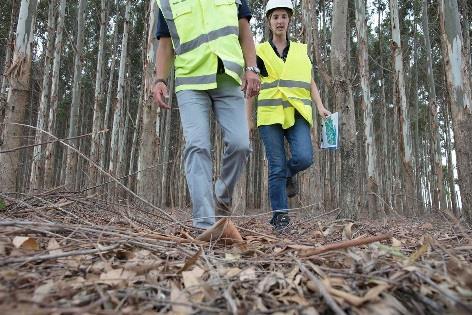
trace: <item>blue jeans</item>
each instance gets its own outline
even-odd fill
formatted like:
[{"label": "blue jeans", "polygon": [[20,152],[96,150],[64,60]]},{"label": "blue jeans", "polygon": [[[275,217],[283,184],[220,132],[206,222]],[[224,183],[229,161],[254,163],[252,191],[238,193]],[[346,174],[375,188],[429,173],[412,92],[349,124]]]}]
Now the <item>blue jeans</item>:
[{"label": "blue jeans", "polygon": [[[288,211],[288,199],[286,189],[287,178],[296,175],[297,173],[306,169],[313,163],[313,150],[309,123],[300,115],[296,113],[294,125],[287,129],[283,129],[280,124],[260,126],[259,131],[261,137],[264,144],[269,169],[268,170],[269,194],[270,201],[273,213]],[[284,136],[287,140],[290,148],[291,158],[287,161],[284,143]]]}]

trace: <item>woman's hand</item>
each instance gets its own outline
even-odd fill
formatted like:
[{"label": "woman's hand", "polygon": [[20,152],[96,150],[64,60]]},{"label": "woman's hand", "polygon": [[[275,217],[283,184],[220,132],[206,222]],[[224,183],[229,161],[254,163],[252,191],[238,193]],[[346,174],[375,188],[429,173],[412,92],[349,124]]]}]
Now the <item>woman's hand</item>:
[{"label": "woman's hand", "polygon": [[327,108],[321,107],[323,108],[318,108],[319,115],[324,118],[325,118],[330,115],[331,115],[331,112],[326,109]]}]

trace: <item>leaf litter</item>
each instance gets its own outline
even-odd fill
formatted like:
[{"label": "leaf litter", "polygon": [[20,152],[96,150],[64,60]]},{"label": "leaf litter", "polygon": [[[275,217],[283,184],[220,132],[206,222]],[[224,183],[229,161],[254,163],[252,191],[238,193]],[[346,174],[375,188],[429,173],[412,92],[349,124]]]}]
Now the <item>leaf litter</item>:
[{"label": "leaf litter", "polygon": [[168,222],[141,206],[109,204],[101,200],[74,194],[56,192],[18,200],[12,199],[0,213],[0,314],[7,314],[242,314],[472,314],[472,231],[458,222],[445,220],[443,213],[416,219],[395,217],[381,221],[365,220],[355,221],[335,219],[336,213],[299,212],[291,214],[293,224],[286,234],[274,234],[268,224],[269,214],[254,216],[237,216],[220,220],[211,231],[203,232],[188,226],[189,213],[178,209],[168,210],[176,222]]}]

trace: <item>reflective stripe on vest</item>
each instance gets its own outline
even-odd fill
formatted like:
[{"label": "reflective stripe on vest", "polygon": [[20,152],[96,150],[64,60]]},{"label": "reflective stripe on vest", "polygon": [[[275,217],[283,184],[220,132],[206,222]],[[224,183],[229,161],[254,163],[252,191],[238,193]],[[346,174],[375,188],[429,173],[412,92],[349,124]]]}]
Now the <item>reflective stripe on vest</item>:
[{"label": "reflective stripe on vest", "polygon": [[[207,75],[188,77],[176,77],[175,80],[175,85],[176,87],[184,85],[203,84],[209,84],[215,81],[215,76],[216,75],[212,74],[211,75]],[[223,63],[225,68],[234,72],[241,76],[243,75],[243,67],[236,63],[230,61],[224,60],[223,59]]]},{"label": "reflective stripe on vest", "polygon": [[303,88],[308,90],[311,88],[311,84],[306,82],[301,81],[289,80],[279,80],[272,82],[268,83],[264,83],[260,86],[264,89],[268,89],[276,87],[285,87],[289,88],[294,87]]},{"label": "reflective stripe on vest", "polygon": [[[259,100],[257,104],[259,106],[277,106],[281,104],[282,104],[284,108],[291,107],[293,107],[292,106],[290,102],[282,99],[265,99],[263,100]],[[294,99],[296,99],[302,102],[303,102],[303,104],[307,106],[311,106],[312,104],[311,100],[295,98],[291,98]]]},{"label": "reflective stripe on vest", "polygon": [[261,89],[257,103],[257,126],[265,125],[280,124],[285,129],[292,127],[295,122],[295,112],[300,113],[311,126],[313,124],[311,91],[312,69],[311,62],[307,54],[307,45],[291,42],[289,52],[285,63],[275,52],[271,45],[267,42],[257,45],[257,54],[264,62],[268,75],[261,78]]},{"label": "reflective stripe on vest", "polygon": [[244,69],[244,61],[239,41],[239,25],[236,5],[241,3],[240,0],[183,0],[179,1],[157,0],[159,6],[165,18],[170,33],[175,54],[175,83],[176,91],[188,89],[204,90],[216,88],[216,77],[218,58],[222,61],[227,74],[240,84]]}]

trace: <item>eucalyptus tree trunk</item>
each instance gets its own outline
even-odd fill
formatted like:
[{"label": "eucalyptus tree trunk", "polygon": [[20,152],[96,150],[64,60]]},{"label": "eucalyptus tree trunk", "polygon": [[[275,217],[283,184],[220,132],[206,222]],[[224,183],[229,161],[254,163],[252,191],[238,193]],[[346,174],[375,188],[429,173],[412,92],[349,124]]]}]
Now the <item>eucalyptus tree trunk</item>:
[{"label": "eucalyptus tree trunk", "polygon": [[[52,74],[51,83],[50,108],[49,107],[48,124],[47,131],[52,134],[55,134],[56,112],[57,112],[58,102],[59,75],[60,71],[61,56],[63,45],[63,35],[66,0],[60,0],[58,13],[56,33]],[[54,151],[55,153],[56,143],[47,143],[45,152],[44,187],[49,188],[53,187],[55,182],[55,174],[54,170],[55,160]]]},{"label": "eucalyptus tree trunk", "polygon": [[378,206],[377,202],[378,198],[378,192],[379,178],[377,168],[377,158],[376,145],[374,135],[373,116],[370,91],[369,76],[369,65],[368,44],[365,0],[355,0],[356,14],[356,23],[357,29],[359,50],[358,54],[359,58],[359,70],[361,79],[362,95],[362,108],[364,109],[365,139],[365,152],[367,168],[367,181],[368,201],[369,213],[371,217],[378,217]]},{"label": "eucalyptus tree trunk", "polygon": [[[467,66],[469,70],[469,75],[472,70],[472,57],[471,36],[470,34],[472,30],[471,28],[470,13],[471,8],[472,10],[472,5],[470,1],[471,0],[461,0],[462,5],[463,19],[463,24],[462,29],[463,27],[464,46],[467,65]],[[472,79],[471,82],[468,83],[472,84]]]},{"label": "eucalyptus tree trunk", "polygon": [[[2,135],[4,139],[0,139],[0,151],[5,151],[17,148],[21,145],[24,127],[17,125],[19,123],[24,123],[24,117],[25,111],[28,105],[29,99],[31,93],[30,88],[32,57],[32,52],[31,47],[33,40],[33,36],[36,14],[37,0],[22,0],[21,3],[16,33],[16,40],[13,55],[13,60],[11,65],[5,74],[9,79],[9,91],[7,99],[5,116],[4,120],[6,124]],[[1,175],[0,186],[0,192],[11,192],[18,191],[17,182],[21,165],[20,160],[20,150],[15,150],[9,153],[4,153],[0,154]]]},{"label": "eucalyptus tree trunk", "polygon": [[[74,69],[72,99],[69,123],[69,130],[68,137],[73,138],[78,136],[80,121],[81,84],[83,57],[84,31],[85,29],[85,15],[87,3],[87,0],[80,0],[79,2],[77,14],[77,33],[75,50]],[[75,185],[77,173],[77,168],[78,156],[72,148],[67,148],[66,166],[65,173],[65,185],[67,189],[75,190],[76,189]],[[78,140],[74,139],[69,141],[69,144],[78,150]]]},{"label": "eucalyptus tree trunk", "polygon": [[442,167],[441,150],[438,115],[438,105],[433,67],[432,54],[429,32],[428,9],[428,0],[423,0],[423,33],[425,42],[425,46],[427,63],[427,73],[429,92],[430,113],[431,123],[431,141],[434,163],[432,164],[433,176],[432,180],[433,194],[433,209],[446,209],[446,197],[444,189],[443,171]]},{"label": "eucalyptus tree trunk", "polygon": [[415,177],[416,197],[414,203],[415,204],[414,215],[423,214],[424,210],[424,204],[422,196],[421,177],[421,161],[422,161],[420,152],[419,117],[418,87],[418,55],[417,24],[416,17],[415,15],[413,21],[414,25],[413,42],[413,64],[411,72],[412,81],[411,88],[411,101],[414,107],[415,113],[414,119],[415,123],[414,125],[415,129],[413,135],[413,140],[415,156]]},{"label": "eucalyptus tree trunk", "polygon": [[448,92],[451,99],[451,110],[454,134],[459,184],[461,195],[463,213],[468,222],[472,224],[472,147],[470,144],[472,137],[472,95],[470,81],[470,73],[467,67],[467,57],[463,48],[463,40],[458,8],[457,0],[440,0],[440,11],[441,37],[445,62],[447,85]]},{"label": "eucalyptus tree trunk", "polygon": [[157,132],[160,128],[156,124],[159,122],[158,117],[160,110],[154,103],[152,98],[153,76],[156,60],[156,54],[158,42],[155,36],[156,30],[158,8],[156,1],[150,1],[149,14],[149,22],[147,38],[147,53],[144,65],[144,85],[143,118],[142,133],[139,151],[138,162],[137,187],[137,193],[142,197],[149,201],[154,203],[156,194],[155,189],[155,184],[157,181],[157,173],[155,168],[151,168],[157,161],[159,149],[159,140]]},{"label": "eucalyptus tree trunk", "polygon": [[406,97],[403,64],[403,58],[399,23],[398,0],[390,0],[390,10],[392,34],[392,45],[394,60],[394,66],[395,72],[394,76],[395,85],[394,96],[396,103],[400,105],[400,130],[401,134],[399,139],[400,145],[400,152],[402,160],[402,177],[404,185],[403,191],[404,195],[403,202],[404,214],[409,215],[413,213],[414,200],[416,195],[414,180],[413,163],[412,140],[410,126],[410,119],[407,101]]},{"label": "eucalyptus tree trunk", "polygon": [[[382,175],[382,191],[385,202],[391,202],[392,198],[392,178],[389,165],[388,144],[391,135],[388,131],[387,116],[387,109],[385,89],[383,47],[383,40],[382,15],[382,7],[381,0],[379,0],[377,4],[378,14],[378,36],[380,68],[380,91],[381,121],[382,131],[380,134],[382,138],[381,164],[380,168]],[[391,209],[385,204],[381,207],[384,209]]]},{"label": "eucalyptus tree trunk", "polygon": [[[170,167],[171,147],[171,135],[173,134],[173,130],[172,126],[174,123],[172,115],[172,110],[166,110],[160,114],[160,130],[159,137],[160,141],[159,172],[158,176],[160,177],[159,204],[161,206],[165,206],[168,201],[169,183],[168,176]],[[174,81],[174,74],[172,69],[170,76],[169,84],[169,104],[173,107]],[[215,152],[221,152],[216,145],[215,146]],[[214,159],[214,165],[218,167],[218,162]],[[218,140],[213,142],[217,144]]]},{"label": "eucalyptus tree trunk", "polygon": [[41,98],[37,118],[37,128],[34,142],[36,145],[33,151],[33,156],[30,179],[30,192],[42,188],[44,183],[44,164],[43,153],[44,145],[37,145],[43,142],[46,138],[43,131],[46,130],[48,112],[50,99],[51,67],[54,51],[54,38],[56,30],[55,22],[56,23],[55,13],[56,11],[56,0],[52,0],[49,2],[48,23],[48,27],[47,48],[45,56]]},{"label": "eucalyptus tree trunk", "polygon": [[357,149],[354,102],[353,100],[351,84],[348,77],[348,69],[347,32],[348,2],[344,0],[335,0],[333,4],[334,6],[332,25],[331,46],[331,67],[336,108],[340,113],[341,144],[340,153],[341,157],[340,198],[341,217],[355,219],[358,215],[358,189],[357,185],[358,173]]},{"label": "eucalyptus tree trunk", "polygon": [[7,42],[5,49],[5,61],[3,67],[2,84],[0,88],[0,146],[2,143],[3,135],[3,120],[5,119],[5,115],[7,104],[7,96],[8,79],[5,74],[10,67],[14,44],[15,29],[15,25],[18,18],[18,0],[12,0],[11,8],[10,21],[10,29],[8,33],[8,37]]},{"label": "eucalyptus tree trunk", "polygon": [[451,208],[454,215],[458,217],[459,216],[459,212],[457,198],[455,185],[454,170],[454,166],[452,158],[452,152],[454,151],[454,147],[452,143],[451,136],[451,119],[452,121],[450,107],[447,103],[444,107],[445,127],[446,150],[447,156],[447,179],[450,196]]},{"label": "eucalyptus tree trunk", "polygon": [[119,144],[122,143],[123,131],[125,126],[126,114],[124,99],[125,90],[126,65],[127,61],[129,28],[130,1],[127,1],[125,11],[123,35],[122,39],[120,63],[118,83],[116,102],[114,112],[110,150],[110,157],[109,172],[114,176],[121,176],[120,170],[121,168],[119,164],[120,157],[126,148],[122,148]]},{"label": "eucalyptus tree trunk", "polygon": [[[320,166],[321,162],[321,157],[319,153],[318,141],[319,137],[318,128],[318,120],[315,112],[313,119],[314,121],[312,131],[312,142],[314,151],[314,163],[309,172],[304,173],[302,176],[306,179],[308,191],[304,189],[305,193],[300,195],[308,197],[307,203],[312,204],[315,210],[319,210],[323,209],[322,187],[321,172]],[[314,52],[314,35],[317,21],[315,13],[315,0],[303,0],[302,5],[302,21],[304,33],[304,41],[308,47],[308,56],[313,60]],[[312,75],[314,78],[314,73]]]},{"label": "eucalyptus tree trunk", "polygon": [[[118,52],[118,41],[117,20],[117,16],[115,16],[113,31],[114,37],[113,35],[112,50],[112,54],[110,62],[109,78],[108,80],[106,102],[103,124],[103,127],[108,130],[109,130],[110,126],[111,110],[113,98],[113,88],[115,71],[116,63]],[[107,153],[109,152],[109,132],[107,132],[101,139],[101,147],[103,151],[101,158],[100,164],[102,169],[104,170],[108,168],[109,156]],[[117,1],[115,1],[115,8],[117,5]],[[103,182],[100,179],[99,182]],[[102,176],[99,177],[102,178]]]},{"label": "eucalyptus tree trunk", "polygon": [[[97,62],[95,85],[95,91],[91,143],[90,156],[91,160],[96,163],[99,163],[103,153],[103,147],[101,147],[101,139],[105,135],[99,132],[102,127],[104,106],[105,101],[103,87],[104,87],[104,52],[107,18],[107,7],[106,0],[101,0],[101,16],[100,21],[99,48]],[[98,170],[94,165],[90,164],[89,169],[89,177],[88,179],[90,187],[96,185],[98,180],[97,178]],[[94,193],[94,188],[89,193]]]}]

